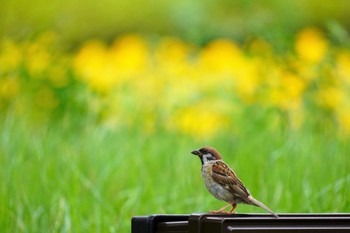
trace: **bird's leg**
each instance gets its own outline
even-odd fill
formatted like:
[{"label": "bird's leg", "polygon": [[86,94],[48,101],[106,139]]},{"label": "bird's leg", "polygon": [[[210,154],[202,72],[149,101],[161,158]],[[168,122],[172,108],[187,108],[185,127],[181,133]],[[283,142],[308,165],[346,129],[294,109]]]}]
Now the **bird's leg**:
[{"label": "bird's leg", "polygon": [[231,205],[233,206],[232,207],[230,211],[228,212],[231,213],[232,213],[237,206],[237,204],[235,203]]},{"label": "bird's leg", "polygon": [[[217,211],[210,211],[210,213],[225,213],[225,211],[224,211],[228,206],[233,205],[237,205],[235,204],[230,203],[226,205]],[[233,212],[233,209],[232,210]]]},{"label": "bird's leg", "polygon": [[227,204],[229,205],[226,205],[217,211],[219,213],[225,212],[224,211],[227,207],[231,205],[231,203]]}]

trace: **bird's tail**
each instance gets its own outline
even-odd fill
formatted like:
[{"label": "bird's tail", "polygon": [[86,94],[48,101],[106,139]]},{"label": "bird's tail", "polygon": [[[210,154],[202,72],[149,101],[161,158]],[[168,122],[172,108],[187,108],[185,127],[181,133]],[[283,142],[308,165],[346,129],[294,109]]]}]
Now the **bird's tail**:
[{"label": "bird's tail", "polygon": [[251,196],[248,197],[248,199],[252,202],[250,203],[256,206],[260,207],[273,215],[274,217],[278,218],[279,216],[273,212],[273,211],[262,203]]}]

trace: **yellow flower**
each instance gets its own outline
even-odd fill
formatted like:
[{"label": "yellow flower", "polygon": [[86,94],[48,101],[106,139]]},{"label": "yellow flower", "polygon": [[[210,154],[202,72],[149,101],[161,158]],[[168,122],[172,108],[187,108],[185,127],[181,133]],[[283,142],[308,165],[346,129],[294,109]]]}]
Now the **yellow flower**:
[{"label": "yellow flower", "polygon": [[200,67],[205,70],[209,72],[219,73],[226,72],[230,72],[235,70],[235,68],[239,67],[242,62],[243,56],[242,52],[240,49],[233,41],[224,39],[219,39],[212,42],[205,47],[201,52],[199,56]]},{"label": "yellow flower", "polygon": [[44,72],[46,72],[54,62],[52,54],[54,50],[53,49],[54,44],[55,46],[56,34],[52,32],[45,32],[38,36],[36,40],[25,43],[24,48],[25,46],[25,55],[24,60],[26,67],[28,70],[30,75],[35,78],[45,78]]},{"label": "yellow flower", "polygon": [[29,45],[26,52],[25,61],[26,66],[31,76],[35,78],[40,78],[44,77],[40,75],[44,74],[43,73],[49,66],[52,61],[51,60],[51,56],[47,48],[43,47],[43,45],[38,42],[33,42],[29,44]]},{"label": "yellow flower", "polygon": [[0,52],[1,50],[0,57],[0,71],[5,72],[13,70],[19,67],[22,61],[22,52],[20,46],[11,40],[7,40],[5,38],[2,42]]},{"label": "yellow flower", "polygon": [[74,65],[75,69],[82,79],[87,82],[92,89],[104,93],[110,92],[113,88],[135,76],[143,74],[148,66],[147,67],[148,55],[148,49],[144,40],[140,37],[132,35],[127,35],[116,40],[111,48],[107,48],[101,41],[89,41],[83,46],[77,54],[74,60]]},{"label": "yellow flower", "polygon": [[341,88],[337,87],[325,87],[318,91],[318,92],[316,95],[316,102],[321,106],[331,110],[334,110],[338,108],[344,103],[345,95],[344,91]]},{"label": "yellow flower", "polygon": [[106,92],[112,89],[116,81],[115,75],[113,70],[111,70],[111,66],[106,65],[109,63],[108,58],[108,50],[102,42],[93,40],[86,42],[75,57],[74,62],[74,66],[76,71],[81,78],[94,90],[102,92]]},{"label": "yellow flower", "polygon": [[255,97],[255,93],[260,83],[260,80],[257,67],[258,63],[257,63],[253,60],[242,60],[240,66],[235,69],[232,73],[233,73],[233,78],[235,85],[235,91],[244,102],[249,103],[253,102]]},{"label": "yellow flower", "polygon": [[350,52],[348,51],[343,51],[337,55],[336,60],[336,65],[339,76],[344,82],[345,84],[350,85]]},{"label": "yellow flower", "polygon": [[20,87],[20,83],[17,77],[8,77],[0,79],[0,97],[10,100],[18,94]]},{"label": "yellow flower", "polygon": [[297,35],[297,38],[295,46],[296,51],[299,57],[306,62],[311,63],[317,63],[321,61],[325,56],[327,52],[328,48],[328,42],[327,40],[321,31],[315,28],[307,28],[303,30]]},{"label": "yellow flower", "polygon": [[206,100],[206,101],[180,109],[177,113],[174,114],[174,118],[171,119],[172,127],[183,133],[193,136],[197,138],[210,138],[215,136],[215,134],[224,129],[228,125],[229,115],[228,111],[233,107],[224,101],[216,101]]},{"label": "yellow flower", "polygon": [[235,91],[242,100],[246,102],[252,102],[254,98],[255,93],[260,81],[257,68],[258,63],[253,59],[246,57],[239,47],[232,41],[223,39],[219,39],[212,42],[202,50],[199,56],[199,61],[198,70],[203,73],[202,77],[207,77],[211,80],[204,80],[207,84],[207,88],[211,88],[213,86],[221,86],[222,89],[229,91]]},{"label": "yellow flower", "polygon": [[284,93],[284,100],[283,107],[287,108],[295,108],[299,106],[301,101],[303,92],[305,88],[305,84],[302,79],[295,75],[290,73],[286,73],[283,78],[282,85],[282,90]]},{"label": "yellow flower", "polygon": [[141,37],[137,35],[125,35],[115,40],[111,48],[110,53],[111,64],[115,67],[115,71],[122,74],[129,75],[133,75],[143,73],[147,67],[149,55],[148,47],[146,41]]},{"label": "yellow flower", "polygon": [[188,58],[191,50],[191,46],[178,39],[172,38],[165,38],[160,41],[159,45],[155,51],[155,62],[154,66],[155,68],[154,72],[160,73],[164,78],[175,79],[179,77],[191,77],[191,64]]},{"label": "yellow flower", "polygon": [[89,79],[91,75],[97,73],[103,69],[107,52],[107,50],[105,46],[102,42],[94,40],[90,40],[85,43],[76,55],[74,59],[74,67],[78,74],[84,79]]},{"label": "yellow flower", "polygon": [[163,38],[160,42],[160,43],[156,50],[155,57],[157,58],[157,62],[162,63],[168,64],[169,63],[178,63],[187,62],[187,58],[190,50],[191,49],[189,45],[178,39],[177,38],[167,37],[168,38]]},{"label": "yellow flower", "polygon": [[305,91],[306,84],[300,77],[294,74],[284,70],[278,67],[277,66],[274,70],[272,77],[269,81],[268,94],[268,100],[267,104],[272,104],[270,105],[276,106],[284,110],[290,110],[299,108],[302,102],[302,97],[304,89]]}]

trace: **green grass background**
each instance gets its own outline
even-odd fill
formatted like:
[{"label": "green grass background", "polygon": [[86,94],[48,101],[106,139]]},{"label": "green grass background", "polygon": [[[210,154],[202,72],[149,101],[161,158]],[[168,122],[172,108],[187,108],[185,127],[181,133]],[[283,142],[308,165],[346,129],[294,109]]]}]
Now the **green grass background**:
[{"label": "green grass background", "polygon": [[[117,131],[97,126],[92,122],[86,121],[81,127],[71,128],[63,121],[43,127],[32,126],[27,120],[9,115],[2,119],[0,141],[0,196],[1,200],[0,213],[0,227],[2,232],[129,232],[131,216],[154,214],[186,214],[211,210],[220,208],[224,203],[215,199],[206,191],[200,176],[200,161],[189,152],[204,145],[214,146],[221,152],[226,162],[232,166],[254,196],[278,213],[295,212],[350,212],[349,186],[350,182],[349,144],[335,139],[332,135],[284,132],[279,130],[272,132],[260,124],[258,119],[251,118],[247,128],[240,137],[233,138],[229,135],[221,135],[209,141],[159,131],[152,136],[148,136],[136,130],[123,130]],[[240,205],[236,212],[263,212],[260,208]]]}]

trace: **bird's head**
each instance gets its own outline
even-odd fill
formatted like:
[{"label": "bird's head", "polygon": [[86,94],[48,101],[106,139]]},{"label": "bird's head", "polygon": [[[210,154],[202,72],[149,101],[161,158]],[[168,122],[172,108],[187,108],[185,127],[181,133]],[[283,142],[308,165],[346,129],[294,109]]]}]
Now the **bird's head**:
[{"label": "bird's head", "polygon": [[221,156],[219,155],[218,151],[211,147],[205,146],[207,147],[200,148],[202,149],[192,151],[191,153],[198,156],[203,164],[204,164],[209,161],[220,160],[221,160]]}]

